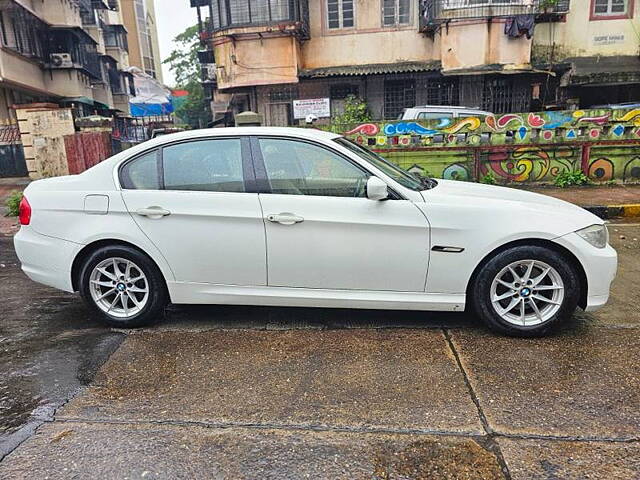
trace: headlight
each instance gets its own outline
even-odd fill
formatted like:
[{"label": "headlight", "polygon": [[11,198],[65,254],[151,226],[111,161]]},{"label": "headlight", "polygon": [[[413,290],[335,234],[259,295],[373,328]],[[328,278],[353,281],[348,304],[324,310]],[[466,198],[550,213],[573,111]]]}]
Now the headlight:
[{"label": "headlight", "polygon": [[593,246],[597,248],[604,248],[607,244],[609,240],[609,234],[606,225],[593,225],[582,229],[575,232]]}]

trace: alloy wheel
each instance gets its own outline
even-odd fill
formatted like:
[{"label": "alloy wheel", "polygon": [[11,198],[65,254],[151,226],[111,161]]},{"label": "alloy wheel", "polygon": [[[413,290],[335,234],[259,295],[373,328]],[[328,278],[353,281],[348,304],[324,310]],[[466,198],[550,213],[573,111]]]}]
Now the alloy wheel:
[{"label": "alloy wheel", "polygon": [[493,307],[500,317],[508,323],[519,326],[535,326],[550,320],[561,308],[564,298],[564,282],[556,269],[541,261],[529,259],[516,261],[503,268],[495,277],[492,283],[490,294]]},{"label": "alloy wheel", "polygon": [[110,316],[120,319],[128,319],[138,314],[145,306],[149,299],[149,283],[145,274],[135,263],[127,259],[114,257],[103,260],[94,267],[90,275],[89,288],[93,301],[101,310]]}]

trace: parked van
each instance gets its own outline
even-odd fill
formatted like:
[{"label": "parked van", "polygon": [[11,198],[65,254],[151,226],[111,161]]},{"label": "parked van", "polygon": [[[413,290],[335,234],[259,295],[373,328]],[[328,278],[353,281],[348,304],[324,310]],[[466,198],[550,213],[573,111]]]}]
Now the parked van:
[{"label": "parked van", "polygon": [[485,117],[493,115],[491,112],[484,111],[467,107],[457,106],[443,106],[426,105],[422,106],[416,106],[412,108],[408,108],[404,109],[398,120],[427,120],[449,118],[479,117],[483,121]]}]

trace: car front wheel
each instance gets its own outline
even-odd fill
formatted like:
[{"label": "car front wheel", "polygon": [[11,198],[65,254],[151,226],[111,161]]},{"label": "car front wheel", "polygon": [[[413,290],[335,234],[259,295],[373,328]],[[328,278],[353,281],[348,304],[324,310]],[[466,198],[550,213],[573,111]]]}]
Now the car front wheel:
[{"label": "car front wheel", "polygon": [[143,326],[152,323],[162,317],[168,297],[163,277],[157,266],[145,255],[133,248],[125,246],[112,246],[98,249],[86,259],[80,274],[80,294],[93,311],[108,325],[123,328],[131,328]]},{"label": "car front wheel", "polygon": [[477,276],[471,292],[474,309],[490,328],[505,334],[517,336],[538,336],[546,334],[558,324],[572,315],[578,303],[580,283],[574,268],[563,256],[552,250],[538,246],[517,246],[498,253],[490,259]]}]

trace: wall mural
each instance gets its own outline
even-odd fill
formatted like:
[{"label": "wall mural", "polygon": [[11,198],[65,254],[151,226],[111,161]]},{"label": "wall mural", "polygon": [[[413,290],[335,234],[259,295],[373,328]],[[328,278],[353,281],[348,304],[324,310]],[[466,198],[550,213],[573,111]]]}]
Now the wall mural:
[{"label": "wall mural", "polygon": [[[416,172],[422,171],[434,176],[464,180],[490,174],[504,182],[552,182],[555,176],[564,171],[582,170],[594,181],[621,180],[627,182],[640,182],[640,109],[625,110],[589,110],[508,114],[484,117],[471,117],[422,121],[404,121],[380,123],[367,123],[342,129],[356,142],[373,149]],[[475,156],[473,161],[460,160],[460,148]]]}]

